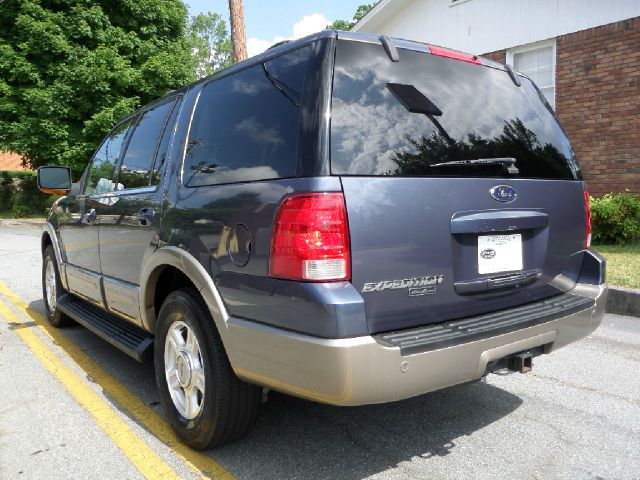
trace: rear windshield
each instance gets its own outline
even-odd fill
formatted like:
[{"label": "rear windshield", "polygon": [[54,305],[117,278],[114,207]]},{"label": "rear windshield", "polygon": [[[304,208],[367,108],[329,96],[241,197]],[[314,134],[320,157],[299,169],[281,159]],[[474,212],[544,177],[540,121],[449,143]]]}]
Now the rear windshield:
[{"label": "rear windshield", "polygon": [[331,127],[331,170],[333,174],[347,175],[402,176],[471,176],[517,178],[581,179],[580,170],[570,143],[535,87],[528,79],[521,78],[521,87],[516,86],[506,71],[415,51],[399,49],[400,62],[391,62],[382,46],[349,41],[340,41],[337,48],[333,88]]}]

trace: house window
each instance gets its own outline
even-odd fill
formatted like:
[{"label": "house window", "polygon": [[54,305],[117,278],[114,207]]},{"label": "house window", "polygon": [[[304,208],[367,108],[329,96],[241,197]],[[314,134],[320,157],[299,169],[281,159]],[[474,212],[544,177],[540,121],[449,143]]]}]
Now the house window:
[{"label": "house window", "polygon": [[542,42],[512,49],[507,52],[507,63],[511,65],[515,70],[524,74],[533,80],[545,96],[550,105],[555,109],[555,40]]}]

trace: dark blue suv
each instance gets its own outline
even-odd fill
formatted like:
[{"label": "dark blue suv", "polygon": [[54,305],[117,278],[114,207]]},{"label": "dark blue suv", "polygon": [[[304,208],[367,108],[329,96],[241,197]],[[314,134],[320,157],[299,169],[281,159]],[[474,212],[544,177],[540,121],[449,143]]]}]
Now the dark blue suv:
[{"label": "dark blue suv", "polygon": [[154,356],[158,387],[171,424],[185,442],[199,449],[240,439],[254,424],[264,387],[336,406],[388,402],[475,380],[497,370],[529,371],[535,358],[592,333],[602,320],[606,296],[603,259],[591,250],[588,198],[575,154],[544,97],[530,79],[490,60],[425,44],[361,34],[327,31],[275,48],[149,104],[115,126],[91,159],[80,181],[72,186],[68,169],[49,166],[38,171],[41,189],[66,195],[53,205],[42,239],[44,296],[49,320],[56,326],[74,319],[138,360]]}]

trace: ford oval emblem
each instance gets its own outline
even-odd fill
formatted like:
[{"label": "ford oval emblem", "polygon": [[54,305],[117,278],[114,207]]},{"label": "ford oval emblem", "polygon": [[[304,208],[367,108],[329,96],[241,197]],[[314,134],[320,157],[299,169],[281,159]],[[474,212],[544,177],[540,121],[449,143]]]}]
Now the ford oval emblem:
[{"label": "ford oval emblem", "polygon": [[496,252],[494,249],[490,248],[485,248],[487,249],[482,250],[480,254],[481,258],[486,259],[492,259],[496,256]]},{"label": "ford oval emblem", "polygon": [[516,199],[517,195],[516,190],[512,187],[508,185],[497,185],[490,189],[490,194],[492,198],[499,202],[510,202]]}]

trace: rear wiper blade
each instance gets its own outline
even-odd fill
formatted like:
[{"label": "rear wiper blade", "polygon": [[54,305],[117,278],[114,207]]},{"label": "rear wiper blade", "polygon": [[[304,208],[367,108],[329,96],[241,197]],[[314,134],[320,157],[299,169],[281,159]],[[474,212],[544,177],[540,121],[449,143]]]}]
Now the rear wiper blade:
[{"label": "rear wiper blade", "polygon": [[505,66],[506,70],[514,84],[518,87],[522,86],[520,80],[517,75],[509,64],[505,64]]},{"label": "rear wiper blade", "polygon": [[517,159],[509,157],[503,158],[490,158],[484,159],[462,160],[439,163],[431,165],[431,167],[463,166],[493,165],[500,165],[505,169],[507,173],[515,175],[519,174],[519,170],[515,165]]}]

